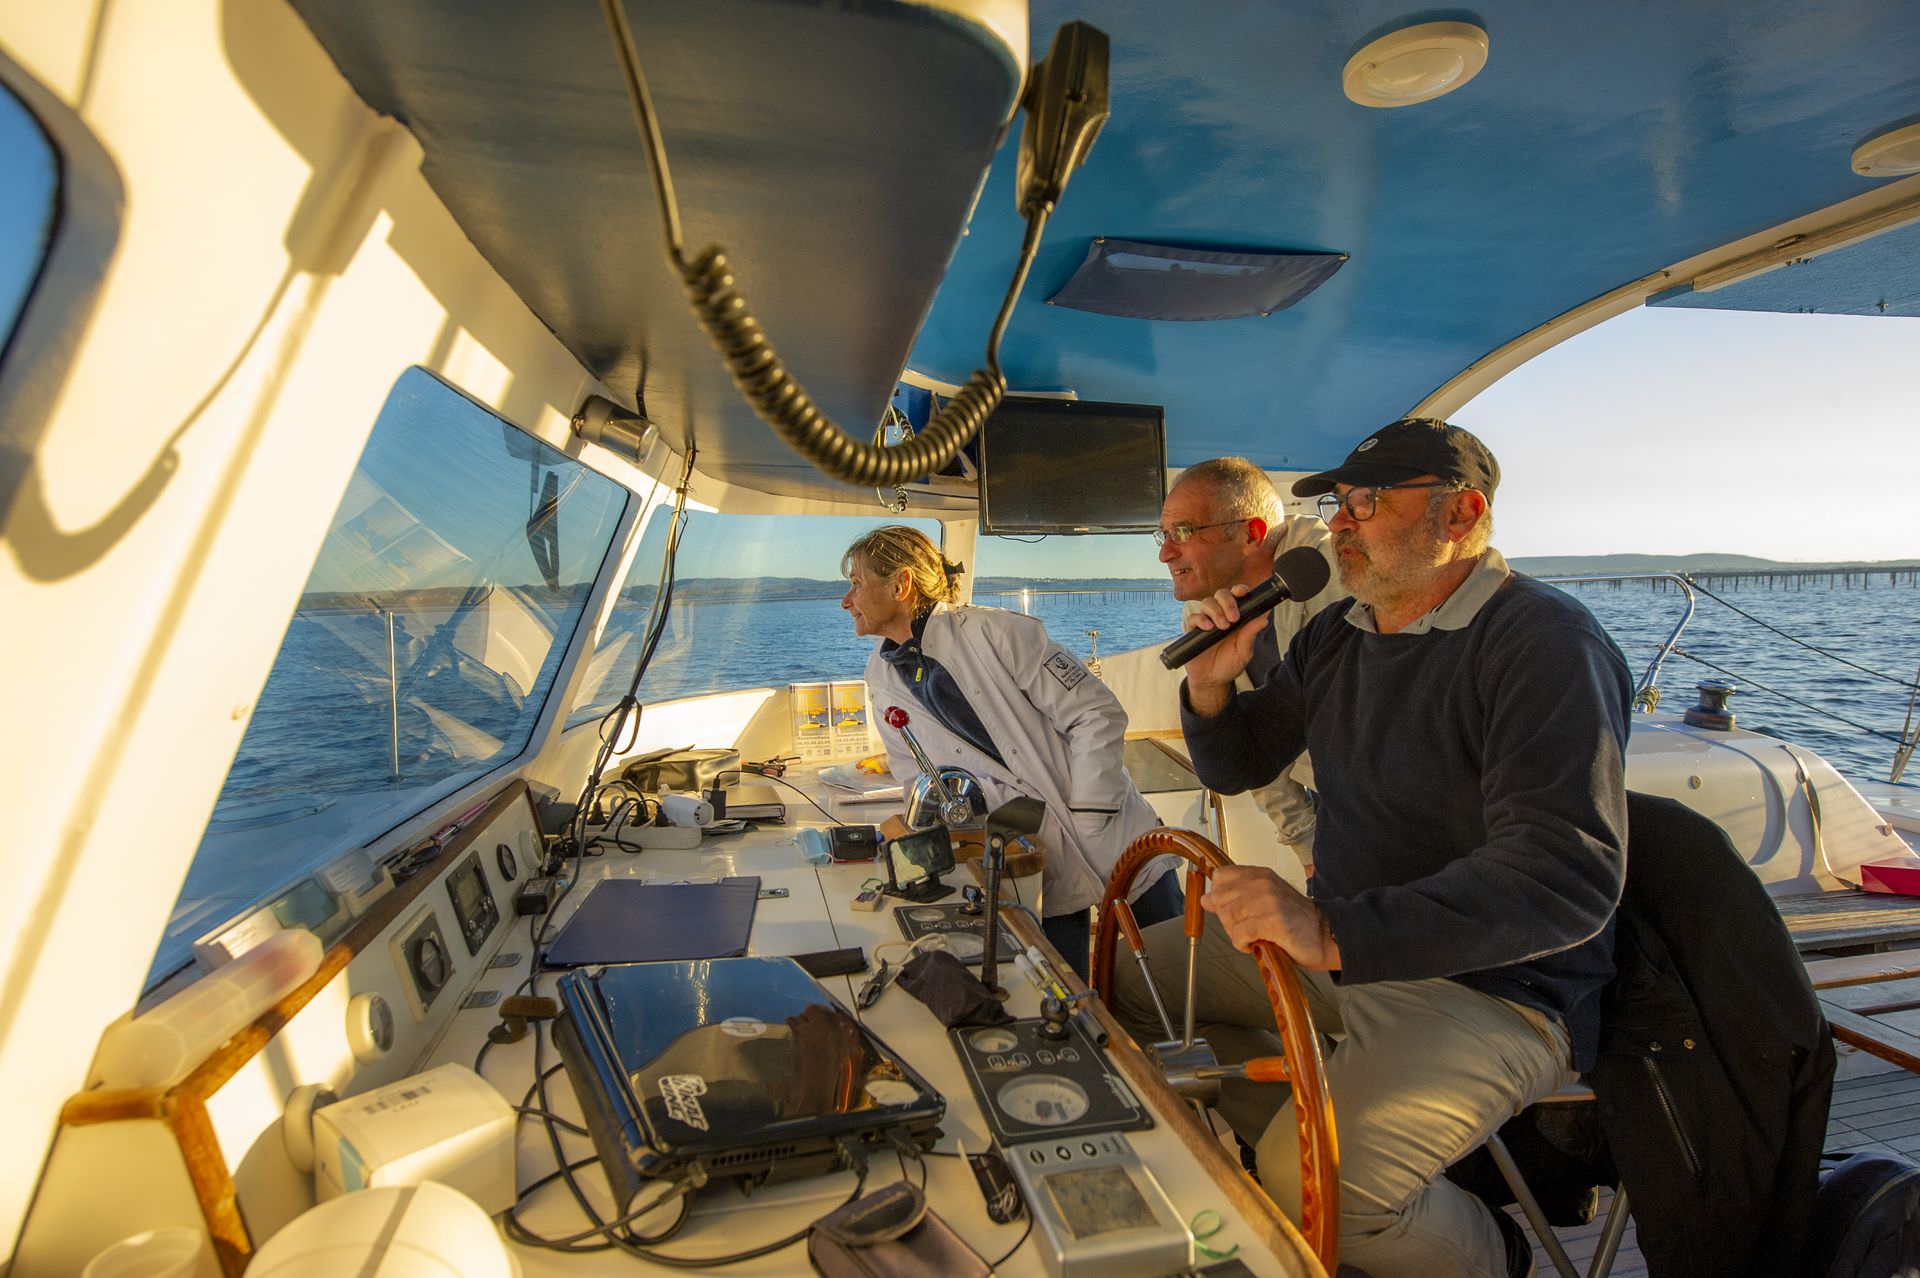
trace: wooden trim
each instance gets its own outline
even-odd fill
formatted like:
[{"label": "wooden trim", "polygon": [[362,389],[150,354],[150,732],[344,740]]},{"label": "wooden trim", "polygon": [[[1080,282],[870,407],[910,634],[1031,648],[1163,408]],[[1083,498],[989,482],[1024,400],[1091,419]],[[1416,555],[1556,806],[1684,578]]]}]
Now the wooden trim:
[{"label": "wooden trim", "polygon": [[1815,991],[1920,976],[1920,951],[1904,951],[1812,960],[1804,964]]},{"label": "wooden trim", "polygon": [[207,1101],[254,1057],[354,959],[423,895],[505,810],[531,794],[525,779],[514,779],[485,803],[484,808],[470,817],[433,856],[382,898],[325,952],[315,973],[224,1043],[181,1080],[167,1088],[100,1090],[75,1094],[62,1108],[60,1122],[68,1127],[138,1119],[165,1121],[180,1150],[224,1275],[239,1278],[253,1255],[253,1245],[238,1205],[236,1188],[207,1109]]},{"label": "wooden trim", "polygon": [[1160,751],[1190,771],[1193,767],[1189,753],[1175,746],[1177,742],[1179,746],[1184,746],[1184,736],[1177,731],[1172,733],[1148,733],[1145,738]]},{"label": "wooden trim", "polygon": [[162,1088],[104,1089],[76,1094],[64,1104],[59,1117],[62,1126],[82,1126],[106,1122],[143,1119],[152,1120],[164,1118],[168,1091]]},{"label": "wooden trim", "polygon": [[[1109,1036],[1105,1050],[1132,1087],[1155,1108],[1256,1236],[1277,1257],[1293,1256],[1304,1274],[1326,1278],[1325,1271],[1289,1218],[1233,1160],[1211,1130],[1202,1128],[1186,1102],[1171,1089],[1158,1069],[1096,996],[1081,1000]],[[1024,944],[1039,946],[1071,993],[1086,992],[1086,986],[1050,945],[1038,926],[1021,911],[1006,911],[1001,918]]]},{"label": "wooden trim", "polygon": [[1208,788],[1203,792],[1212,812],[1216,844],[1220,852],[1231,860],[1227,822],[1223,795]]},{"label": "wooden trim", "polygon": [[252,1258],[254,1247],[238,1203],[238,1192],[203,1099],[182,1095],[171,1097],[166,1122],[176,1141],[200,1207],[224,1278],[240,1278]]},{"label": "wooden trim", "polygon": [[1864,1015],[1823,1001],[1822,1010],[1836,1039],[1914,1072],[1920,1072],[1920,1038],[1883,1022],[1877,1022]]}]

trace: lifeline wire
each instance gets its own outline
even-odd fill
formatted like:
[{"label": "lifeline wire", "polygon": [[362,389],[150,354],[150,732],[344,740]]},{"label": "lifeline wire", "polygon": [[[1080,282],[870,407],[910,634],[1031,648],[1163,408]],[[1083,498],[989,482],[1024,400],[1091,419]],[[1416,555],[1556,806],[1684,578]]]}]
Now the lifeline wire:
[{"label": "lifeline wire", "polygon": [[1898,744],[1902,744],[1899,738],[1885,732],[1858,723],[1830,709],[1811,703],[1781,692],[1747,676],[1725,668],[1676,646],[1672,649],[1673,653],[1766,692],[1813,712],[1826,715],[1864,733]]},{"label": "lifeline wire", "polygon": [[1854,669],[1904,688],[1920,688],[1920,681],[1911,682],[1864,666],[1807,642],[1745,611],[1716,595],[1689,576],[1688,582],[1701,593],[1721,604],[1742,617],[1800,646]]}]

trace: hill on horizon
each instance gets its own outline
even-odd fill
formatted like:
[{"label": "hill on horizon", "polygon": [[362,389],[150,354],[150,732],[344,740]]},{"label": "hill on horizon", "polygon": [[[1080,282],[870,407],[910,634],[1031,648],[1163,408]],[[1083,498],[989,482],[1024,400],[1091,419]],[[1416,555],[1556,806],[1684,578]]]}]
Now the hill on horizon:
[{"label": "hill on horizon", "polygon": [[[1878,571],[1920,569],[1920,558],[1883,561],[1797,562],[1735,554],[1706,552],[1690,554],[1622,554],[1510,557],[1509,562],[1516,570],[1535,576],[1565,576],[1672,572],[1707,573],[1820,571],[1838,569]],[[689,598],[741,597],[784,598],[839,597],[846,589],[845,581],[787,577],[735,578],[707,577],[682,579],[676,586],[676,593]],[[981,596],[1022,590],[1127,591],[1168,589],[1168,578],[1159,573],[1132,577],[1088,577],[984,575],[973,580],[974,593]],[[632,593],[650,596],[651,586]]]},{"label": "hill on horizon", "polygon": [[1508,557],[1513,568],[1534,576],[1662,572],[1772,572],[1819,571],[1839,569],[1882,570],[1920,567],[1920,560],[1910,559],[1883,561],[1783,561],[1745,555],[1711,552],[1690,554],[1618,554]]}]

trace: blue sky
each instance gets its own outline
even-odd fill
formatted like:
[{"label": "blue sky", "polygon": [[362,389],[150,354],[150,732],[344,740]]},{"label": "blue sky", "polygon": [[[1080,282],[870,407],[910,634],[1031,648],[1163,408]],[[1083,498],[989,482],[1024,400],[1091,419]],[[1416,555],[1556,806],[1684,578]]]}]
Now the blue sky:
[{"label": "blue sky", "polygon": [[1599,326],[1528,362],[1452,416],[1492,447],[1504,470],[1496,511],[1496,543],[1509,555],[1726,552],[1801,561],[1920,558],[1920,526],[1910,485],[1920,461],[1920,407],[1910,371],[1920,364],[1920,319],[1753,313],[1641,308]]},{"label": "blue sky", "polygon": [[[1607,322],[1532,360],[1453,415],[1489,443],[1503,467],[1496,507],[1496,545],[1511,556],[1625,553],[1736,553],[1790,561],[1920,558],[1920,522],[1909,487],[1920,466],[1920,404],[1906,372],[1920,363],[1920,320],[1641,308]],[[684,574],[834,577],[846,543],[881,519],[735,517],[701,522],[682,549]],[[1136,535],[1016,541],[982,538],[971,569],[981,575],[1158,577],[1151,540]]]}]

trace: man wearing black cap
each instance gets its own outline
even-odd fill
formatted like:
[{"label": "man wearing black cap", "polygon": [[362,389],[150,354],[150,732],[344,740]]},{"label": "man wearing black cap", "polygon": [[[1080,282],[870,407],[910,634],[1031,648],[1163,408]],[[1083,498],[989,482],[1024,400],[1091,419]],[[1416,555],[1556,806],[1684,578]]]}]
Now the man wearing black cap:
[{"label": "man wearing black cap", "polygon": [[[1214,876],[1197,1011],[1238,1054],[1247,1027],[1270,1017],[1250,960],[1233,952],[1266,938],[1314,973],[1323,1030],[1340,1039],[1328,1062],[1341,1150],[1341,1258],[1378,1278],[1529,1274],[1532,1255],[1512,1218],[1491,1212],[1440,1174],[1513,1114],[1566,1082],[1596,1054],[1600,991],[1612,973],[1612,918],[1625,877],[1624,752],[1632,685],[1623,656],[1590,614],[1566,594],[1513,574],[1488,541],[1499,466],[1476,437],[1444,422],[1406,419],[1363,440],[1340,466],[1295,483],[1295,495],[1320,495],[1341,580],[1354,597],[1325,608],[1294,637],[1277,672],[1252,692],[1233,690],[1265,618],[1253,620],[1187,666],[1181,718],[1196,772],[1210,788],[1230,793],[1266,783],[1305,748],[1313,756],[1321,794],[1311,899],[1264,869],[1236,866]],[[1256,1144],[1263,1184],[1284,1207],[1299,1202],[1293,1116],[1283,1109]],[[1163,925],[1150,940],[1162,982],[1181,979],[1183,940]],[[1149,1032],[1156,1022],[1140,981],[1118,981],[1124,1017]],[[1235,589],[1206,600],[1195,624],[1229,628],[1239,619]]]}]

